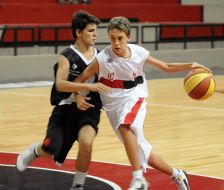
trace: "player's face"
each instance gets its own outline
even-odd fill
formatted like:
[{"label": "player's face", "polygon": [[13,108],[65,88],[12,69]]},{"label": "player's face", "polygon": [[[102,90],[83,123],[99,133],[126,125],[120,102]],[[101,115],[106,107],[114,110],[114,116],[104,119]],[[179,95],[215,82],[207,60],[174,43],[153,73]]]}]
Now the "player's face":
[{"label": "player's face", "polygon": [[130,38],[130,36],[126,36],[128,35],[124,32],[120,30],[116,29],[113,29],[108,32],[108,33],[111,44],[112,49],[115,54],[121,57],[124,57],[126,49],[127,49],[127,44]]},{"label": "player's face", "polygon": [[77,37],[83,41],[86,45],[90,46],[94,45],[96,41],[97,31],[97,25],[95,24],[88,24],[85,29],[78,33]]}]

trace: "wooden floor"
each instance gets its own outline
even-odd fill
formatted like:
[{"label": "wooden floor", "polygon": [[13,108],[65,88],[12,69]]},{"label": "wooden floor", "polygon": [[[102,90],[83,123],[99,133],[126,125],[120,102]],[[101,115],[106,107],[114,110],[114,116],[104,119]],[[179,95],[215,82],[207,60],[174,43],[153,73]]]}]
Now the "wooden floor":
[{"label": "wooden floor", "polygon": [[[148,113],[145,122],[145,135],[149,142],[153,144],[154,150],[172,165],[179,168],[183,168],[192,173],[200,174],[224,178],[224,94],[215,93],[212,97],[203,101],[196,101],[189,98],[184,92],[181,79],[164,79],[152,80],[148,82],[150,87],[150,95],[148,99]],[[19,152],[35,141],[42,141],[44,137],[49,116],[52,109],[49,103],[50,86],[45,87],[26,88],[10,89],[0,89],[0,152]],[[123,147],[118,140],[111,128],[104,112],[101,118],[99,133],[94,145],[93,160],[129,164]],[[219,87],[224,86],[224,76],[219,76],[215,78]],[[76,143],[69,155],[70,158],[75,158],[77,151],[77,145]]]}]

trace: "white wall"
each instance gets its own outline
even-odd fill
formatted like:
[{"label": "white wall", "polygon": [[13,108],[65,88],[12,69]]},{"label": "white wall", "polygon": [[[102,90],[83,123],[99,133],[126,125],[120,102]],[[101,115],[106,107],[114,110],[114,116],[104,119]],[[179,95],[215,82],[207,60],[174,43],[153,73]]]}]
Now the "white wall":
[{"label": "white wall", "polygon": [[[48,80],[53,81],[53,66],[57,60],[58,55],[50,54],[52,55],[40,55],[18,56],[0,56],[0,83],[16,82],[37,81]],[[169,62],[184,62],[195,61],[200,63],[212,69],[220,74],[224,74],[224,49],[214,49],[192,50],[183,50],[173,51],[175,50],[152,51],[151,54],[153,57]],[[152,78],[164,77],[168,77],[168,76],[155,69],[150,66],[146,66],[145,70],[147,77]],[[174,74],[170,75],[171,77],[180,76],[184,73],[179,73],[178,75]]]},{"label": "white wall", "polygon": [[34,80],[53,80],[53,66],[54,64],[57,60],[57,55],[51,55],[40,55],[12,56],[0,56],[0,83],[11,82],[36,81]]},{"label": "white wall", "polygon": [[203,18],[204,16],[204,22],[209,23],[224,23],[224,0],[223,0],[223,4],[218,4],[208,5],[204,5],[204,13]]},{"label": "white wall", "polygon": [[[216,76],[216,74],[220,74],[224,75],[224,48],[219,48],[221,49],[215,49],[191,50],[167,51],[169,50],[163,51],[153,51],[151,52],[151,56],[167,62],[193,62],[191,61],[197,62],[204,65],[211,69],[214,73]],[[147,78],[151,78],[178,77],[183,77],[186,73],[187,72],[176,73],[172,73],[168,74],[169,76],[166,74],[164,74],[159,71],[158,70],[147,65],[145,68],[145,71]]]},{"label": "white wall", "polygon": [[217,4],[224,4],[224,1],[222,0],[181,0],[181,4],[187,4],[198,5],[202,5]]}]

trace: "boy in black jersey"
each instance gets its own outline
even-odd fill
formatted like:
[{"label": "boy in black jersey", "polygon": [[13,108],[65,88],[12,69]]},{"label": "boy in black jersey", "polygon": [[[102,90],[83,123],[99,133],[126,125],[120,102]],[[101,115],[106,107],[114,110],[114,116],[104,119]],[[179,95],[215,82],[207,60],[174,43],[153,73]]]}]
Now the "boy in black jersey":
[{"label": "boy in black jersey", "polygon": [[[45,157],[49,157],[53,156],[56,164],[61,165],[64,161],[73,144],[77,140],[79,143],[79,149],[76,164],[76,174],[74,178],[72,186],[69,190],[80,190],[84,189],[84,183],[86,178],[86,174],[91,160],[92,145],[98,129],[98,125],[100,118],[101,101],[98,92],[103,92],[108,90],[109,88],[100,83],[93,83],[97,81],[97,76],[95,76],[86,83],[75,83],[74,81],[94,59],[98,51],[93,46],[95,43],[97,26],[100,22],[96,17],[84,11],[80,11],[73,15],[72,24],[72,32],[75,43],[62,51],[57,62],[54,67],[54,72],[55,80],[51,92],[51,103],[54,107],[54,108],[50,117],[46,134],[43,143],[35,143],[21,153],[17,158],[17,170],[21,172],[25,170],[28,164],[30,163],[39,156]],[[86,91],[80,94],[74,94],[79,91]]]}]

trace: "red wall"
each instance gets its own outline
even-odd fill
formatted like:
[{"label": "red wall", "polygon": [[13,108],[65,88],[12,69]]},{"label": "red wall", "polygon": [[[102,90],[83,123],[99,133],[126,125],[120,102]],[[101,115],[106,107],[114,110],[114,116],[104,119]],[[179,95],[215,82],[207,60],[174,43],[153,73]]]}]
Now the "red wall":
[{"label": "red wall", "polygon": [[[187,37],[192,39],[197,38],[210,38],[212,35],[212,26],[208,25],[196,25],[189,27],[186,31],[186,35]],[[183,26],[178,26],[174,27],[168,26],[164,26],[160,31],[160,38],[163,40],[182,39],[184,39],[185,35],[185,31]],[[218,25],[214,27],[214,37],[219,38],[223,38],[224,34],[223,30],[224,28]]]},{"label": "red wall", "polygon": [[[8,24],[21,25],[35,25],[53,24],[51,25],[60,24],[70,24],[73,12],[80,10],[86,10],[101,19],[109,19],[115,16],[124,16],[128,18],[137,18],[140,22],[163,23],[202,23],[202,6],[194,5],[181,5],[179,0],[111,0],[113,1],[105,0],[92,0],[92,4],[58,4],[56,0],[0,0],[0,25]],[[167,28],[160,32],[163,38],[176,36],[182,37],[182,29],[171,30]],[[24,31],[21,33],[28,33],[24,36],[30,36],[30,32]],[[193,33],[201,33],[203,30],[198,31],[193,31]],[[9,30],[6,35],[12,36]],[[52,35],[48,31],[48,38]],[[66,35],[70,38],[70,33]],[[11,39],[9,37],[4,39]]]},{"label": "red wall", "polygon": [[56,0],[0,0],[0,3],[13,3],[20,4],[23,3],[21,4],[27,3],[25,4],[29,3],[27,4],[38,3],[54,3],[54,4],[58,1]]},{"label": "red wall", "polygon": [[137,4],[128,4],[116,5],[118,4],[108,5],[104,4],[98,5],[93,4],[91,5],[71,5],[49,4],[42,4],[40,3],[38,7],[37,4],[1,4],[0,11],[0,24],[7,24],[14,23],[12,24],[29,23],[70,23],[73,12],[81,9],[86,10],[100,18],[110,18],[116,16],[124,16],[130,18],[139,18],[139,22],[202,22],[201,6],[190,6],[168,5],[159,5]]},{"label": "red wall", "polygon": [[112,4],[116,3],[117,4],[122,4],[124,3],[128,4],[137,3],[152,4],[179,4],[179,1],[181,0],[111,0],[113,1],[107,0],[92,0],[92,3],[95,4],[95,3],[100,4],[100,3],[103,4]]}]

